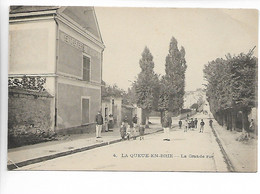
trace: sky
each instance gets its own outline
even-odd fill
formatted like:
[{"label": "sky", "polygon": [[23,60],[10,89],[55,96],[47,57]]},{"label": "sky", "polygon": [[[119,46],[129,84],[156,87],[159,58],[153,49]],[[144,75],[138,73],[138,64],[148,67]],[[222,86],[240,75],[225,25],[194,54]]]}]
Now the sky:
[{"label": "sky", "polygon": [[[255,46],[257,46],[258,39],[258,14],[257,10],[243,9],[192,9],[170,8],[108,8],[96,7],[95,10],[103,41],[106,47],[103,54],[103,80],[110,85],[117,84],[120,88],[127,89],[136,78],[140,71],[139,62],[145,46],[149,48],[154,58],[155,67],[154,71],[161,75],[165,74],[165,59],[168,53],[170,40],[173,36],[177,39],[179,48],[183,46],[186,52],[186,57],[187,66],[185,91],[193,91],[198,88],[202,88],[205,83],[203,76],[203,69],[205,64],[217,58],[224,58],[226,54],[236,55],[242,52],[246,53]],[[258,51],[256,47],[255,52],[257,56]]]}]

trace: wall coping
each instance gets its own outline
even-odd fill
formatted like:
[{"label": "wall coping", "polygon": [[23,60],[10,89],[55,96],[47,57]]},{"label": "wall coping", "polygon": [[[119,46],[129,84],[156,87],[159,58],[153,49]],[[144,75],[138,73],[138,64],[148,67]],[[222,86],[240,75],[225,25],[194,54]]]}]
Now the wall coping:
[{"label": "wall coping", "polygon": [[8,93],[11,94],[18,94],[29,95],[33,96],[42,97],[52,98],[55,96],[53,96],[46,91],[47,90],[43,91],[37,91],[24,89],[20,88],[15,88],[16,87],[12,88],[8,88]]}]

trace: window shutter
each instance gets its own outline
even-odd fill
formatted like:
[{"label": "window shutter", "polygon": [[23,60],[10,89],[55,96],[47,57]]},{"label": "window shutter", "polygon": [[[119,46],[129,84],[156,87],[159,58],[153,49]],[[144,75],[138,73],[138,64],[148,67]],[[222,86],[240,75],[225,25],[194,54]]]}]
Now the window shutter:
[{"label": "window shutter", "polygon": [[90,81],[90,58],[89,58],[85,56],[83,56],[83,80],[86,81]]}]

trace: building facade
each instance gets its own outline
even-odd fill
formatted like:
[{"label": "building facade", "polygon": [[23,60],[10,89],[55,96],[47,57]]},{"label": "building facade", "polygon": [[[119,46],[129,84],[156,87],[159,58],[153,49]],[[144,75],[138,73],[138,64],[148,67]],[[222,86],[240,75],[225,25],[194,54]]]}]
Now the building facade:
[{"label": "building facade", "polygon": [[37,76],[46,78],[45,89],[54,97],[50,107],[52,125],[51,129],[56,130],[75,127],[84,125],[89,126],[95,124],[95,116],[97,112],[101,110],[101,91],[102,69],[102,59],[104,47],[96,17],[95,12],[93,7],[73,7],[37,6],[14,6],[10,8],[9,27],[9,78],[19,78],[24,76]]},{"label": "building facade", "polygon": [[121,124],[122,120],[122,98],[118,97],[106,97],[102,99],[102,112],[103,118],[108,118],[109,115],[112,115],[113,117],[114,122],[115,126],[119,126]]},{"label": "building facade", "polygon": [[102,100],[102,114],[104,118],[109,117],[107,116],[112,115],[113,117],[114,123],[117,127],[121,125],[122,121],[125,117],[126,116],[128,117],[129,123],[132,127],[132,118],[134,117],[135,113],[139,119],[138,120],[138,124],[140,124],[141,119],[141,108],[138,108],[136,104],[132,105],[128,105],[124,104],[122,98],[120,97],[115,97],[109,96],[111,97],[104,97]]}]

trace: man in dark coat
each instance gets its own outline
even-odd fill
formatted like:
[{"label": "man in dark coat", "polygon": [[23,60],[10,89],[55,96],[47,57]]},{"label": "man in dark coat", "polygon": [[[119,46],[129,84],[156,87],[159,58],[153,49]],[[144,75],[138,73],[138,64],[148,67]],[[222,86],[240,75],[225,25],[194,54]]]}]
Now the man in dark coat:
[{"label": "man in dark coat", "polygon": [[99,111],[97,115],[96,116],[96,138],[101,138],[101,134],[103,122],[103,118],[100,111]]},{"label": "man in dark coat", "polygon": [[196,117],[194,123],[195,124],[195,128],[197,128],[198,121]]},{"label": "man in dark coat", "polygon": [[191,120],[191,129],[194,130],[195,124],[194,120],[193,119],[192,117]]},{"label": "man in dark coat", "polygon": [[179,126],[179,129],[183,128],[182,127],[182,120],[179,120],[179,124],[178,122]]}]

